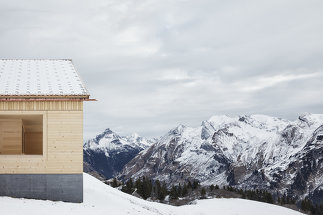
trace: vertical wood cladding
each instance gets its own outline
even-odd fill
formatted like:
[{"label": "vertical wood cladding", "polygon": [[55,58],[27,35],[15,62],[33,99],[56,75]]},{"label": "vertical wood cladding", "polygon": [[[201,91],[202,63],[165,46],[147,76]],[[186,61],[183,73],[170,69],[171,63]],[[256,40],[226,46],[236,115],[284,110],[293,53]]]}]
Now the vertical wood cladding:
[{"label": "vertical wood cladding", "polygon": [[[21,102],[27,104],[17,104],[9,102],[0,102],[0,116],[11,115],[22,115],[39,114],[43,115],[43,155],[0,155],[0,174],[68,174],[83,173],[83,105],[81,101],[68,103],[64,102],[59,102],[55,101],[54,103],[49,102],[48,104],[42,103],[35,103]],[[3,104],[5,103],[12,103],[10,104]],[[66,109],[73,109],[71,110],[64,110]],[[47,108],[47,110],[41,110]]]}]

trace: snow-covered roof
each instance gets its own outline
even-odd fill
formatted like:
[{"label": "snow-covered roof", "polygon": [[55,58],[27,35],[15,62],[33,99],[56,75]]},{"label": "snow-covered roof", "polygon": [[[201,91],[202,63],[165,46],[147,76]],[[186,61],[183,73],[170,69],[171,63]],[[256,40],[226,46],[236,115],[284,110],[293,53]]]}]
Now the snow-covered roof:
[{"label": "snow-covered roof", "polygon": [[9,60],[0,60],[0,96],[4,97],[17,96],[31,97],[34,96],[58,96],[56,97],[64,96],[89,97],[89,93],[85,87],[71,60]]}]

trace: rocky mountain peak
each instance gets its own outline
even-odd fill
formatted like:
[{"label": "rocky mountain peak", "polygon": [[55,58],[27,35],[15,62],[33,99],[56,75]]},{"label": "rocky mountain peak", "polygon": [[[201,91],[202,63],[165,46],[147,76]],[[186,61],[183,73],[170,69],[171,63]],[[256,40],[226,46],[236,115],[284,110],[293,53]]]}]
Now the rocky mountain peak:
[{"label": "rocky mountain peak", "polygon": [[[215,116],[201,123],[201,126],[194,128],[181,125],[173,129],[161,138],[158,142],[139,154],[124,167],[120,177],[124,178],[145,176],[171,183],[181,183],[192,178],[200,180],[202,184],[232,185],[250,189],[256,188],[288,191],[297,195],[308,195],[317,188],[317,184],[321,179],[317,172],[323,171],[323,160],[320,154],[323,144],[319,144],[323,139],[320,135],[323,122],[323,115],[311,114],[301,115],[299,119],[294,121],[258,114],[253,115],[244,115],[236,117],[230,117],[225,115]],[[303,171],[306,177],[300,177]],[[302,168],[302,166],[310,166],[310,168]],[[309,189],[302,189],[309,186]]]},{"label": "rocky mountain peak", "polygon": [[323,114],[318,114],[306,113],[302,113],[298,118],[298,124],[301,126],[306,126],[310,127],[313,126],[319,126],[317,125],[323,124]]},{"label": "rocky mountain peak", "polygon": [[85,171],[90,172],[95,172],[101,175],[106,178],[110,178],[116,175],[122,169],[124,165],[128,162],[141,151],[147,148],[156,142],[154,139],[147,139],[142,137],[136,133],[129,136],[121,136],[111,130],[112,129],[107,128],[100,134],[85,143],[83,148],[84,166]]},{"label": "rocky mountain peak", "polygon": [[169,131],[169,134],[172,135],[181,135],[186,127],[187,126],[185,126],[181,124],[179,125],[173,129]]}]

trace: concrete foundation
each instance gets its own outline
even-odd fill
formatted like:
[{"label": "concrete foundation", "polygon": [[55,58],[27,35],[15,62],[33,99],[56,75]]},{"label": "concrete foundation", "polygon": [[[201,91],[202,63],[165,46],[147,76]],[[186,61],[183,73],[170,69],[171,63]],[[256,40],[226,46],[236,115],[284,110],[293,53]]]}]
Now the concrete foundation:
[{"label": "concrete foundation", "polygon": [[20,198],[40,199],[47,200],[60,201],[80,203],[83,202],[83,174],[0,174],[0,196],[6,196]]}]

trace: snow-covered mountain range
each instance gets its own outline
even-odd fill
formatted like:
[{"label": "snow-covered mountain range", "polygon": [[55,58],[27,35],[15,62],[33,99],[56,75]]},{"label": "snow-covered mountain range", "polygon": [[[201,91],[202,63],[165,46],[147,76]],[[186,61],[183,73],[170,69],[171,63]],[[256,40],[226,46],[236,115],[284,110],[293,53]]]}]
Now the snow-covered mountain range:
[{"label": "snow-covered mountain range", "polygon": [[83,147],[84,167],[84,172],[94,173],[94,175],[98,174],[107,179],[113,177],[122,170],[125,164],[129,162],[133,158],[141,151],[147,148],[157,141],[154,139],[148,139],[141,137],[135,133],[130,136],[121,136],[112,131],[108,128],[102,133],[98,135],[94,138],[84,143]]},{"label": "snow-covered mountain range", "polygon": [[263,115],[237,116],[239,117],[215,116],[202,122],[201,126],[194,128],[181,125],[171,130],[155,143],[143,150],[125,165],[119,177],[125,179],[146,176],[163,181],[169,184],[181,183],[191,179],[198,179],[203,184],[231,185],[249,189],[254,188],[268,189],[301,197],[310,196],[315,202],[323,202],[323,115],[313,114],[304,114],[294,121]]}]

